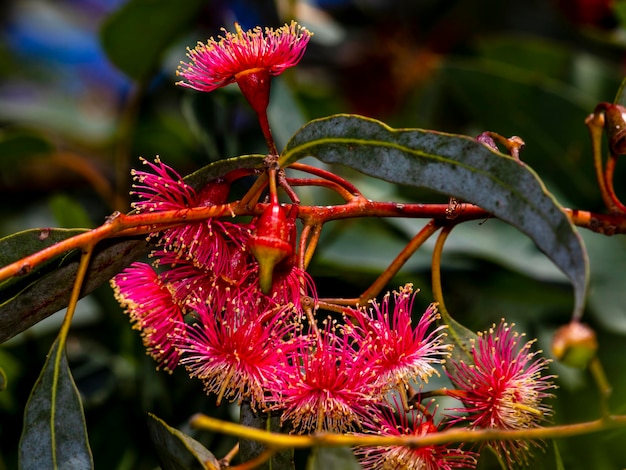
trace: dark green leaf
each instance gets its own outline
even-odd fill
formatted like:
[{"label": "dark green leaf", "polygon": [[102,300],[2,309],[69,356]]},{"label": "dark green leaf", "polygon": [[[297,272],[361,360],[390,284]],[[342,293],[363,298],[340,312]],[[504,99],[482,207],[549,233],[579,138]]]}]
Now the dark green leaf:
[{"label": "dark green leaf", "polygon": [[206,166],[184,178],[185,182],[197,190],[201,189],[204,185],[213,179],[223,176],[232,171],[238,169],[251,169],[262,168],[265,157],[264,155],[246,155],[218,161]]},{"label": "dark green leaf", "polygon": [[[24,275],[14,277],[0,283],[0,323],[3,327],[0,331],[0,342],[5,341],[59,310],[67,306],[80,259],[79,251],[74,250],[42,264]],[[129,239],[123,240],[109,239],[98,244],[92,258],[89,271],[83,285],[82,295],[86,295],[105,282],[131,262],[147,252],[147,245],[143,239]],[[66,230],[62,229],[31,229],[0,239],[0,265],[4,266],[47,247],[57,242],[85,232],[83,229]]]},{"label": "dark green leaf", "polygon": [[347,447],[332,448],[328,448],[315,448],[308,460],[307,465],[307,470],[327,470],[331,469],[352,470],[360,470],[362,467],[358,462],[351,449]]},{"label": "dark green leaf", "polygon": [[6,389],[7,385],[7,378],[5,373],[3,369],[0,366],[0,392],[4,391]]},{"label": "dark green leaf", "polygon": [[187,0],[183,2],[175,2],[168,0],[131,0],[113,13],[102,26],[101,37],[102,44],[111,61],[124,72],[134,79],[139,80],[146,80],[155,70],[159,63],[163,52],[177,36],[186,31],[193,19],[197,17],[200,10],[207,3],[203,0]]},{"label": "dark green leaf", "polygon": [[574,287],[575,301],[574,310],[578,315],[582,311],[587,289],[588,261],[582,240],[561,207],[549,193],[533,170],[518,160],[496,152],[468,137],[415,129],[393,129],[378,121],[353,115],[338,115],[310,122],[294,135],[284,150],[281,160],[283,166],[306,156],[313,156],[327,163],[339,163],[384,180],[400,184],[429,189],[476,204],[527,234],[570,280]]},{"label": "dark green leaf", "polygon": [[149,412],[148,426],[151,438],[155,448],[159,461],[163,470],[219,470],[221,467],[216,457],[197,441],[178,430],[167,425],[164,421]]},{"label": "dark green leaf", "polygon": [[85,425],[85,421],[81,401],[70,372],[64,347],[58,337],[52,346],[45,364],[27,403],[24,418],[24,426],[20,442],[19,455],[19,465],[21,469],[45,468],[50,469],[70,469],[77,470],[94,468]]},{"label": "dark green leaf", "polygon": [[[272,417],[265,413],[256,413],[250,406],[249,402],[245,402],[241,405],[240,412],[240,424],[257,429],[275,432],[284,432],[280,426],[280,417],[276,416]],[[294,470],[294,453],[293,449],[285,449],[275,454],[267,461],[254,468],[258,470]],[[242,462],[246,462],[256,457],[266,450],[266,446],[255,441],[245,440],[240,440],[239,447],[239,454]]]}]

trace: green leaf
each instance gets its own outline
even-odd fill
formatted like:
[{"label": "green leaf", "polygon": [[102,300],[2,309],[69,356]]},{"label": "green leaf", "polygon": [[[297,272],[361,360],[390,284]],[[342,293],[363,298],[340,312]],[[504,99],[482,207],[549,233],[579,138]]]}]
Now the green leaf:
[{"label": "green leaf", "polygon": [[[80,253],[76,250],[56,257],[40,265],[23,275],[14,277],[0,282],[0,342],[5,341],[59,310],[67,306],[80,259]],[[86,295],[102,284],[134,260],[147,253],[147,243],[142,239],[133,238],[122,240],[115,239],[105,240],[98,244],[94,252],[81,294]],[[84,229],[33,229],[11,235],[0,240],[0,265],[4,266],[52,245],[57,242],[85,232]]]},{"label": "green leaf", "polygon": [[2,368],[0,366],[0,392],[6,390],[7,384],[7,378],[6,374]]},{"label": "green leaf", "polygon": [[315,448],[308,460],[307,465],[307,470],[326,470],[330,469],[353,470],[359,470],[362,468],[351,449],[347,447],[331,448],[325,447],[323,448]]},{"label": "green leaf", "polygon": [[163,52],[172,42],[178,36],[189,29],[190,24],[197,16],[201,8],[207,4],[204,0],[187,0],[183,2],[174,2],[170,0],[131,0],[118,9],[105,21],[101,30],[101,42],[110,60],[125,73],[135,80],[145,80],[155,71],[159,63]]},{"label": "green leaf", "polygon": [[88,441],[81,401],[70,372],[64,347],[59,337],[53,344],[41,373],[33,389],[25,410],[24,425],[19,448],[19,468],[24,469],[40,468],[55,469],[71,469],[76,470],[93,468],[92,456]]},{"label": "green leaf", "polygon": [[282,154],[280,164],[284,166],[305,156],[313,156],[326,163],[338,163],[390,182],[433,190],[478,205],[527,234],[570,280],[574,288],[574,312],[579,315],[584,307],[588,278],[588,261],[582,240],[559,204],[547,191],[536,173],[520,161],[495,151],[469,137],[415,129],[393,129],[378,121],[354,115],[338,115],[313,121],[301,128],[290,140]]},{"label": "green leaf", "polygon": [[196,440],[178,430],[167,425],[164,421],[152,414],[148,412],[148,425],[150,436],[155,448],[159,461],[163,470],[219,470],[221,467],[215,456]]},{"label": "green leaf", "polygon": [[185,182],[196,190],[200,189],[211,180],[225,175],[231,171],[238,169],[255,169],[262,168],[265,157],[265,155],[256,154],[240,156],[218,161],[204,167],[189,175],[184,178]]}]

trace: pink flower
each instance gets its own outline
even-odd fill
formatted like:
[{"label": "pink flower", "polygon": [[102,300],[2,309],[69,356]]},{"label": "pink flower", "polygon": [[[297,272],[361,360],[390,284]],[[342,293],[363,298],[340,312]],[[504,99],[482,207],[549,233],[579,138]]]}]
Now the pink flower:
[{"label": "pink flower", "polygon": [[226,290],[225,299],[202,303],[195,307],[197,319],[196,323],[187,327],[187,333],[181,336],[177,346],[182,356],[180,363],[186,367],[192,377],[196,377],[204,381],[206,393],[216,393],[218,405],[223,397],[240,402],[245,399],[250,399],[252,407],[264,406],[268,395],[266,391],[273,387],[283,388],[280,367],[285,361],[285,355],[299,344],[297,340],[290,341],[297,326],[290,318],[289,306],[270,309],[260,314],[253,306],[241,301],[240,297],[231,297]]},{"label": "pink flower", "polygon": [[353,315],[358,323],[352,325],[357,335],[365,358],[377,368],[377,384],[386,390],[396,387],[407,389],[410,380],[428,382],[429,377],[438,372],[432,365],[442,363],[449,353],[449,347],[442,342],[444,325],[429,331],[439,317],[435,305],[431,305],[421,317],[414,329],[411,320],[415,295],[410,283],[398,291],[393,293],[393,307],[390,303],[390,293],[386,294],[381,305],[372,300],[369,310],[354,311]]},{"label": "pink flower", "polygon": [[130,194],[139,196],[139,202],[134,202],[130,205],[139,212],[147,212],[173,210],[191,207],[196,197],[196,193],[194,189],[185,183],[181,176],[170,167],[162,163],[158,155],[153,163],[143,158],[139,158],[143,165],[147,165],[153,172],[148,172],[132,169],[131,173],[135,182],[133,186],[134,190]]},{"label": "pink flower", "polygon": [[183,319],[184,311],[174,300],[168,286],[149,264],[135,262],[113,278],[111,282],[116,298],[124,308],[129,315],[134,328],[141,330],[143,342],[147,349],[147,353],[153,357],[161,367],[170,372],[178,365],[179,355],[174,346],[173,337],[182,334],[179,326]]},{"label": "pink flower", "polygon": [[290,422],[296,432],[328,431],[343,432],[359,428],[361,420],[370,414],[374,406],[382,400],[378,388],[373,385],[375,377],[361,356],[351,346],[348,338],[336,334],[330,321],[327,321],[325,329],[319,332],[320,338],[311,332],[309,344],[298,347],[288,356],[289,364],[283,372],[285,388],[273,390],[279,398],[277,408],[284,410],[280,422]]},{"label": "pink flower", "polygon": [[[370,447],[357,447],[354,452],[364,470],[392,469],[415,470],[449,470],[462,468],[473,469],[476,465],[476,454],[442,445],[431,445],[417,448],[404,446]],[[367,425],[369,431],[385,436],[424,436],[430,433],[435,433],[440,431],[433,421],[433,417],[428,412],[420,412],[414,409],[407,413],[395,402],[396,411],[390,407],[383,408],[377,415],[377,420]]]},{"label": "pink flower", "polygon": [[[530,352],[533,341],[529,341],[520,346],[520,341],[523,335],[518,335],[507,323],[501,322],[497,329],[495,325],[487,332],[480,334],[471,349],[473,364],[453,361],[447,373],[457,389],[448,394],[463,401],[463,407],[453,410],[464,414],[454,419],[455,422],[468,422],[471,428],[478,428],[511,430],[537,427],[539,423],[552,413],[551,409],[541,401],[552,395],[545,391],[556,387],[551,383],[552,376],[542,376],[541,372],[548,367],[549,360],[536,357],[539,352]],[[526,462],[530,446],[528,441],[501,441],[490,443],[506,460],[509,465]]]},{"label": "pink flower", "polygon": [[223,29],[224,35],[216,41],[212,38],[205,44],[199,42],[194,49],[188,49],[189,64],[182,62],[176,73],[184,79],[178,85],[208,92],[235,82],[239,74],[252,70],[265,69],[272,75],[278,75],[288,68],[297,64],[301,59],[312,33],[294,22],[277,29],[266,28],[264,33],[260,27],[245,32],[235,23],[236,33],[232,33]]},{"label": "pink flower", "polygon": [[[159,237],[159,244],[165,252],[172,251],[179,257],[193,261],[196,265],[219,273],[228,267],[232,249],[244,250],[252,228],[246,224],[237,224],[216,219],[209,219],[205,221],[182,225],[165,230]],[[194,207],[210,206],[225,203],[230,185],[225,180],[219,179],[211,181],[198,193],[190,186],[185,183],[181,176],[157,157],[154,163],[141,159],[154,172],[132,171],[135,181],[132,193],[140,199],[131,206],[139,213],[172,210],[182,210]]]},{"label": "pink flower", "polygon": [[[135,263],[114,278],[112,284],[118,300],[129,314],[135,328],[139,328],[148,351],[166,370],[171,370],[181,361],[193,376],[204,380],[208,392],[218,393],[218,402],[224,397],[240,400],[249,398],[255,406],[264,402],[269,381],[279,388],[286,354],[305,339],[294,339],[302,311],[301,297],[311,295],[316,299],[315,286],[307,273],[293,264],[291,259],[280,262],[268,296],[260,290],[257,261],[247,246],[252,224],[210,219],[167,229],[150,235],[157,241],[157,248],[151,252],[154,268],[144,263]],[[213,180],[199,191],[195,191],[173,170],[157,158],[154,163],[143,161],[153,172],[134,171],[134,193],[139,197],[133,208],[139,213],[174,210],[224,203],[228,195],[230,174],[223,180]],[[195,321],[193,327],[185,324],[185,317],[195,309]]]}]

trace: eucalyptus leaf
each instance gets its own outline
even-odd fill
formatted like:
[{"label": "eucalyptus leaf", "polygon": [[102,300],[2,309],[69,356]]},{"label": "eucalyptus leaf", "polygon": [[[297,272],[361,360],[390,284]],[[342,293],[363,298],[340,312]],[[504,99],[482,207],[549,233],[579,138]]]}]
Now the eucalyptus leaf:
[{"label": "eucalyptus leaf", "polygon": [[196,440],[176,429],[169,426],[162,420],[149,412],[148,417],[148,427],[162,470],[219,470],[221,467],[215,456]]},{"label": "eucalyptus leaf", "polygon": [[353,115],[337,115],[312,121],[299,130],[288,143],[281,156],[280,163],[283,167],[301,158],[313,156],[326,163],[338,163],[390,182],[433,190],[478,205],[528,235],[535,243],[570,280],[574,289],[574,315],[580,315],[584,306],[588,280],[588,260],[582,240],[560,205],[547,191],[539,178],[531,168],[518,160],[495,151],[469,137],[416,129],[393,129],[376,120]]},{"label": "eucalyptus leaf", "polygon": [[112,14],[104,23],[101,30],[101,42],[110,60],[119,68],[133,79],[142,80],[148,79],[151,73],[155,72],[163,53],[176,37],[188,30],[189,25],[197,16],[201,8],[207,4],[204,0],[187,0],[183,2],[173,2],[169,0],[130,0]]},{"label": "eucalyptus leaf", "polygon": [[19,448],[19,469],[67,469],[78,470],[94,468],[87,433],[81,400],[70,372],[63,342],[57,337],[51,348],[44,366],[27,403],[24,416],[24,425]]},{"label": "eucalyptus leaf", "polygon": [[[80,259],[80,253],[76,250],[53,258],[22,275],[15,276],[0,283],[0,342],[5,341],[59,310],[67,306]],[[115,239],[105,240],[98,244],[93,254],[81,294],[86,295],[102,284],[134,260],[147,253],[147,243],[142,239],[133,238],[121,240]],[[85,229],[31,229],[0,239],[0,265],[4,266],[52,245],[57,242],[85,232]]]},{"label": "eucalyptus leaf", "polygon": [[324,447],[320,448],[315,448],[308,460],[307,465],[307,470],[327,470],[331,469],[352,470],[359,470],[362,468],[351,449],[347,447],[341,447],[335,448]]},{"label": "eucalyptus leaf", "polygon": [[263,167],[264,160],[266,155],[254,154],[252,155],[246,155],[217,161],[200,169],[184,178],[185,182],[196,190],[200,190],[205,185],[213,179],[223,176],[234,170],[241,169],[259,169]]}]

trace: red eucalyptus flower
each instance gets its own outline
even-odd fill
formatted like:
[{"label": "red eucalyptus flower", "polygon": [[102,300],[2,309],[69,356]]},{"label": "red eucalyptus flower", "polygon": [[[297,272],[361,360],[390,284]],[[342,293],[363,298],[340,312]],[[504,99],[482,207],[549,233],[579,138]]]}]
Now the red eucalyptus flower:
[{"label": "red eucalyptus flower", "polygon": [[[448,393],[463,402],[463,407],[453,410],[464,414],[452,420],[469,424],[471,428],[477,428],[513,430],[537,427],[553,411],[541,401],[552,395],[545,391],[556,387],[551,383],[552,376],[542,376],[541,372],[548,366],[550,360],[540,357],[536,357],[539,352],[531,352],[532,340],[521,344],[524,335],[520,335],[513,330],[513,325],[501,322],[499,326],[494,326],[487,332],[481,333],[470,349],[474,364],[452,361],[447,374],[457,389]],[[499,441],[490,443],[510,465],[527,461],[530,448],[529,441]]]},{"label": "red eucalyptus flower", "polygon": [[[472,469],[477,466],[476,453],[464,451],[459,448],[453,448],[443,445],[431,445],[415,448],[404,446],[357,447],[354,452],[364,470],[396,469],[411,470],[435,470]],[[414,409],[406,413],[398,403],[394,403],[396,408],[386,407],[376,414],[376,419],[367,424],[368,431],[385,436],[422,436],[439,431],[431,414],[418,411]]]},{"label": "red eucalyptus flower", "polygon": [[273,392],[278,398],[276,407],[283,410],[281,422],[289,421],[296,432],[328,431],[343,432],[360,428],[362,419],[370,415],[375,404],[382,402],[379,390],[374,384],[375,378],[372,371],[359,353],[353,349],[347,337],[337,334],[334,330],[338,327],[328,320],[325,328],[319,332],[319,337],[312,333],[309,344],[304,344],[293,350],[288,356],[289,361],[282,373],[284,388],[273,387]]},{"label": "red eucalyptus flower", "polygon": [[[209,219],[167,229],[162,232],[150,234],[152,239],[157,239],[157,248],[151,254],[160,273],[146,263],[135,263],[113,278],[112,283],[117,299],[130,315],[134,327],[141,330],[144,343],[159,365],[171,371],[176,365],[180,356],[174,347],[173,335],[185,334],[181,328],[184,312],[190,311],[190,306],[212,301],[217,311],[236,298],[241,305],[248,304],[256,309],[274,306],[275,302],[262,295],[253,275],[257,272],[257,262],[246,246],[251,233],[250,224],[238,223],[216,219]],[[184,182],[180,176],[157,157],[154,163],[142,160],[153,172],[133,171],[134,178],[133,193],[139,198],[132,206],[138,213],[186,209],[199,206],[225,203],[229,187],[225,180],[212,180],[199,193]],[[300,290],[296,299],[299,305]]]},{"label": "red eucalyptus flower", "polygon": [[257,114],[270,154],[274,155],[278,153],[272,137],[266,113],[270,92],[270,78],[297,64],[301,59],[312,33],[294,22],[274,30],[266,27],[265,32],[259,27],[245,32],[235,23],[236,34],[223,30],[225,34],[216,41],[212,38],[205,44],[199,42],[194,49],[188,49],[189,63],[182,62],[177,71],[177,75],[183,78],[178,85],[208,92],[231,83],[237,82],[244,96]]},{"label": "red eucalyptus flower", "polygon": [[377,384],[386,390],[396,387],[407,387],[410,380],[427,382],[430,376],[438,372],[432,365],[442,363],[449,353],[449,347],[442,342],[444,325],[429,331],[439,317],[435,305],[431,305],[421,317],[414,328],[411,319],[415,295],[411,284],[407,284],[398,292],[393,292],[393,306],[390,301],[390,293],[386,294],[381,304],[372,300],[370,309],[354,311],[352,317],[356,319],[356,325],[350,322],[355,331],[357,341],[363,351],[363,355],[377,370]]},{"label": "red eucalyptus flower", "polygon": [[184,79],[177,84],[200,91],[209,92],[234,82],[247,72],[258,70],[266,70],[269,75],[277,75],[298,63],[302,57],[312,33],[295,22],[291,23],[275,30],[267,27],[264,32],[260,27],[245,32],[235,23],[236,33],[232,33],[223,29],[224,35],[219,37],[217,41],[212,38],[205,44],[199,42],[194,49],[188,49],[189,63],[181,63],[176,74]]},{"label": "red eucalyptus flower", "polygon": [[222,302],[207,302],[195,306],[197,322],[190,326],[186,326],[187,331],[185,335],[181,335],[177,345],[182,357],[180,361],[187,369],[192,377],[197,377],[204,382],[207,393],[216,393],[218,405],[223,397],[240,402],[244,399],[249,399],[253,408],[264,405],[269,390],[273,387],[284,388],[280,372],[287,353],[298,345],[298,340],[290,340],[297,327],[290,314],[290,306],[277,307],[259,314],[253,307],[242,302],[240,297],[228,297]]},{"label": "red eucalyptus flower", "polygon": [[[247,224],[237,224],[216,219],[209,219],[205,221],[187,224],[165,230],[162,234],[152,234],[159,237],[159,244],[164,252],[174,252],[178,257],[190,260],[199,267],[213,270],[218,273],[227,268],[232,248],[244,249],[250,234],[251,227]],[[229,184],[221,179],[210,181],[200,192],[196,192],[192,187],[185,183],[180,175],[157,157],[153,163],[141,158],[143,164],[148,165],[152,172],[133,170],[134,181],[132,194],[138,196],[138,201],[132,203],[132,207],[139,213],[172,210],[181,210],[197,207],[216,205],[225,203],[228,195]]]},{"label": "red eucalyptus flower", "polygon": [[130,317],[133,328],[141,330],[143,342],[147,349],[147,353],[155,359],[160,367],[171,373],[178,363],[179,355],[174,346],[173,336],[178,336],[183,333],[180,329],[180,324],[183,319],[184,311],[173,299],[169,286],[154,270],[149,264],[135,262],[114,277],[111,282],[117,300],[123,306]]}]

